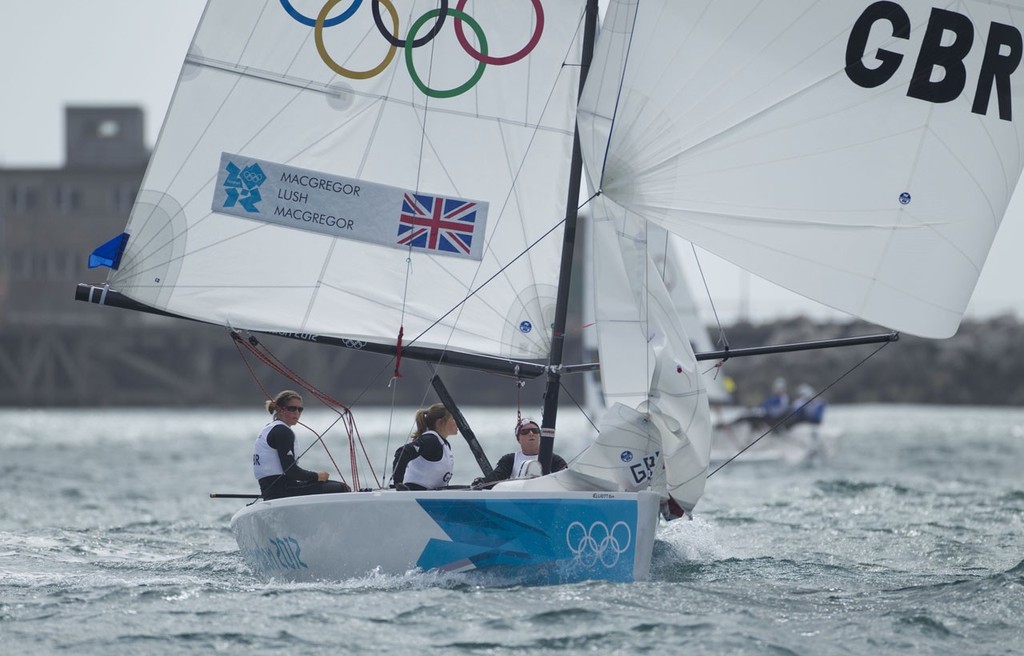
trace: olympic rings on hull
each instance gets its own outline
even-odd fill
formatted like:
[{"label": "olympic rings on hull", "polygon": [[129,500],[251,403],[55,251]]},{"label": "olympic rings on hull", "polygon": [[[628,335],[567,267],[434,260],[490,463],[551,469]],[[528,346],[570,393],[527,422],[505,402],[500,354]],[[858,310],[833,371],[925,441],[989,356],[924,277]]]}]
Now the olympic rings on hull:
[{"label": "olympic rings on hull", "polygon": [[[392,0],[369,0],[374,22],[378,32],[390,44],[387,53],[380,63],[370,69],[359,71],[346,68],[332,58],[324,41],[323,30],[343,23],[357,13],[364,0],[352,0],[347,9],[337,16],[327,17],[342,0],[327,0],[314,20],[294,9],[290,0],[280,0],[281,5],[288,15],[301,24],[313,27],[316,47],[321,59],[335,73],[346,78],[363,80],[375,77],[389,67],[399,47],[404,49],[406,66],[411,79],[420,91],[429,97],[440,98],[451,98],[465,93],[478,83],[487,65],[503,66],[519,61],[532,52],[539,42],[544,29],[544,13],[541,0],[530,0],[536,17],[534,30],[527,42],[521,49],[509,55],[495,56],[489,54],[486,37],[482,27],[473,17],[464,11],[468,0],[459,0],[455,8],[450,8],[450,0],[441,0],[438,8],[429,10],[413,21],[405,39],[399,37],[399,17]],[[428,44],[439,34],[450,15],[453,20],[456,38],[463,50],[479,64],[466,82],[451,89],[433,89],[425,84],[415,68],[413,50]],[[480,44],[475,48],[466,37],[464,23],[469,25]],[[392,22],[389,32],[380,9],[383,4]],[[431,18],[435,21],[426,33],[417,38],[419,32]]]},{"label": "olympic rings on hull", "polygon": [[566,532],[567,545],[573,554],[575,559],[586,566],[591,567],[599,561],[605,568],[612,568],[618,563],[620,556],[628,550],[632,541],[631,531],[626,523],[621,521],[617,522],[609,529],[605,522],[595,521],[588,529],[581,522],[575,521],[568,528]]}]

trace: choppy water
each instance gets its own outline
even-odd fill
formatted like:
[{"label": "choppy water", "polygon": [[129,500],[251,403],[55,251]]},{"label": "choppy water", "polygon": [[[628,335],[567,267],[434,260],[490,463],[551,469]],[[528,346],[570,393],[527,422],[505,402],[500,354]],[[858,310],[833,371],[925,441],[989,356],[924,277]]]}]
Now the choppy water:
[{"label": "choppy water", "polygon": [[[227,526],[240,501],[207,498],[209,492],[252,492],[248,461],[252,438],[265,419],[260,411],[0,411],[0,653],[144,654],[224,653],[265,654],[389,653],[540,654],[589,653],[798,654],[1020,654],[1024,640],[1024,410],[876,406],[831,409],[830,419],[845,431],[836,457],[815,469],[734,463],[711,478],[694,521],[662,526],[651,581],[632,584],[587,583],[549,587],[483,587],[454,575],[377,577],[323,584],[268,583],[254,577],[242,562]],[[466,410],[492,461],[512,446],[508,427],[488,431],[508,413]],[[364,440],[380,446],[390,418],[386,411],[364,410],[356,414]],[[474,475],[468,450],[456,446],[460,478]],[[322,429],[328,420],[313,413],[306,421]],[[320,468],[322,456],[312,452],[305,466]]]}]

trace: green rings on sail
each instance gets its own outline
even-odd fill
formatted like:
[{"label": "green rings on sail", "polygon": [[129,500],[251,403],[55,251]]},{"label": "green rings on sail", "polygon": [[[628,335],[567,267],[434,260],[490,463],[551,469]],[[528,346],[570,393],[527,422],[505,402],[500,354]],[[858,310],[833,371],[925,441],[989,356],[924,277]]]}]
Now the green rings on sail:
[{"label": "green rings on sail", "polygon": [[[405,40],[399,38],[399,17],[392,0],[370,0],[375,25],[389,45],[386,55],[378,64],[367,70],[355,70],[342,66],[329,54],[324,38],[324,29],[344,22],[351,18],[362,5],[362,0],[351,0],[348,8],[340,15],[328,18],[329,13],[343,0],[327,0],[314,20],[297,12],[288,0],[280,0],[281,6],[297,22],[314,27],[315,46],[322,61],[337,75],[350,79],[364,80],[375,77],[388,68],[394,58],[398,48],[404,48],[406,66],[412,81],[425,96],[436,98],[450,98],[460,95],[473,88],[481,78],[488,64],[499,66],[510,64],[525,58],[538,44],[544,28],[544,13],[541,0],[530,0],[536,19],[533,33],[521,49],[509,55],[493,56],[489,54],[486,37],[481,24],[463,10],[468,0],[459,0],[455,9],[449,8],[449,0],[442,0],[439,8],[429,10],[414,21]],[[467,82],[449,89],[435,89],[428,86],[415,69],[413,50],[430,42],[438,34],[449,15],[453,18],[457,40],[467,54],[479,63]],[[475,48],[466,37],[463,24],[468,24],[480,43]],[[435,19],[432,27],[419,40],[415,37],[430,19]],[[390,32],[381,15],[382,4],[391,20]]]},{"label": "green rings on sail", "polygon": [[[474,86],[482,76],[487,64],[483,61],[479,62],[475,71],[465,83],[450,90],[435,90],[425,85],[415,70],[413,59],[413,50],[412,43],[417,32],[427,20],[440,14],[441,9],[434,9],[425,13],[411,26],[405,47],[405,59],[409,74],[415,85],[427,96],[437,98],[450,98],[462,94]],[[487,54],[487,45],[486,38],[479,23],[461,10],[448,10],[451,15],[468,23],[475,33],[480,43],[480,51],[485,57]]]}]

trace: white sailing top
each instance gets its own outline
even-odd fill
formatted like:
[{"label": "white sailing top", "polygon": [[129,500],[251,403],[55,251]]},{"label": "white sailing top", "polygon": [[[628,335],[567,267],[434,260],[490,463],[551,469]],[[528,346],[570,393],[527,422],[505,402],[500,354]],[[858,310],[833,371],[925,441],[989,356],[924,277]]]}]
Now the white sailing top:
[{"label": "white sailing top", "polygon": [[[253,456],[253,472],[256,480],[269,476],[280,475],[284,473],[277,451],[269,445],[268,440],[269,433],[278,425],[287,427],[286,423],[280,420],[275,420],[266,425],[255,440]],[[297,445],[297,440],[293,447],[293,455]]]},{"label": "white sailing top", "polygon": [[537,462],[539,454],[529,455],[524,454],[521,449],[515,452],[511,475],[510,478],[522,478],[527,476],[527,470],[531,462]]},{"label": "white sailing top", "polygon": [[453,475],[454,459],[450,444],[436,432],[427,430],[417,440],[437,439],[440,443],[442,448],[442,455],[439,461],[431,461],[419,455],[408,462],[403,482],[407,484],[414,484],[422,486],[428,489],[437,489],[447,486]]}]

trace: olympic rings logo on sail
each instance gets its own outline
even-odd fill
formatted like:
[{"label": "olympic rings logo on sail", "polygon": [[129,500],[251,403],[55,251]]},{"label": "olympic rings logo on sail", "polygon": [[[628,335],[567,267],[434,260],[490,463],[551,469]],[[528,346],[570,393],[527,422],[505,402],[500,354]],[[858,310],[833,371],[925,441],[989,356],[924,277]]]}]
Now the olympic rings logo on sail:
[{"label": "olympic rings logo on sail", "polygon": [[[345,22],[355,14],[364,0],[351,0],[350,6],[342,13],[331,18],[326,17],[342,0],[327,0],[315,19],[302,14],[293,7],[290,0],[280,0],[282,7],[297,22],[314,28],[315,44],[321,58],[332,71],[345,78],[361,80],[373,78],[389,67],[399,47],[404,50],[406,67],[413,82],[424,95],[435,98],[451,98],[465,93],[478,83],[487,65],[503,66],[521,60],[534,50],[543,32],[544,16],[541,0],[530,0],[536,17],[534,30],[528,41],[520,50],[506,56],[494,56],[489,53],[486,37],[480,24],[464,10],[467,0],[458,0],[455,10],[449,7],[449,0],[441,0],[439,8],[427,11],[413,22],[405,39],[399,39],[399,17],[392,0],[369,0],[375,24],[379,33],[389,44],[388,52],[380,63],[369,69],[360,71],[346,68],[333,59],[327,49],[323,36],[323,30]],[[450,89],[435,89],[426,85],[416,70],[413,57],[414,50],[431,42],[441,30],[448,16],[452,16],[456,38],[465,52],[479,64],[467,81]],[[469,25],[480,46],[476,49],[466,37],[463,24]],[[391,20],[391,30],[386,26],[380,10],[383,4]],[[425,34],[417,38],[418,33],[432,18],[435,22]]]},{"label": "olympic rings logo on sail", "polygon": [[599,561],[607,568],[612,568],[618,563],[620,556],[630,548],[632,538],[629,525],[621,521],[615,523],[610,530],[604,522],[598,521],[594,522],[588,530],[580,521],[575,521],[567,527],[566,536],[567,544],[576,561],[588,567],[592,566]]}]

